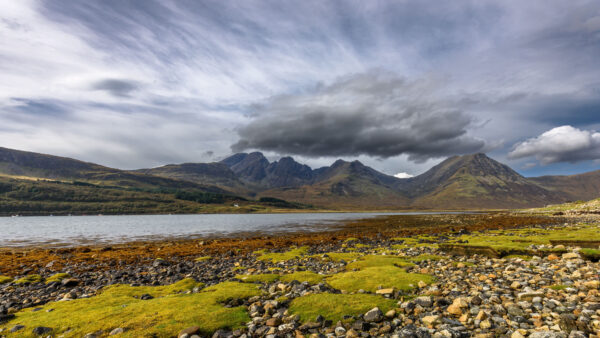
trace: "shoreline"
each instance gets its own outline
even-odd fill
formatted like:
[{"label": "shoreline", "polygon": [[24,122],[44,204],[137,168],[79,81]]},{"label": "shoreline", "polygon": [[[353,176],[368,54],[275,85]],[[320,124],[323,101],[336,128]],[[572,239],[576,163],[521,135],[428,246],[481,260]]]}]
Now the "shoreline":
[{"label": "shoreline", "polygon": [[[344,224],[358,220],[390,216],[409,216],[483,214],[475,211],[437,211],[433,212],[413,211],[411,212],[385,212],[307,213],[305,218],[298,213],[282,213],[245,215],[217,214],[206,215],[190,214],[168,215],[114,215],[80,216],[33,216],[0,219],[0,229],[9,226],[9,233],[13,227],[28,227],[37,237],[25,237],[17,232],[12,234],[12,237],[0,239],[0,248],[65,248],[83,246],[105,246],[141,242],[177,241],[187,239],[201,240],[254,237],[259,236],[277,236],[288,235],[293,236],[304,233],[310,234],[337,231],[345,226]],[[94,231],[94,229],[114,229],[114,224],[121,224],[129,230],[113,232],[106,230]],[[223,225],[208,229],[213,216],[217,225],[223,221]],[[45,232],[36,233],[36,224],[42,226]],[[80,225],[90,230],[86,236]],[[67,229],[76,229],[76,233],[69,233]],[[60,232],[69,239],[60,238]],[[255,230],[243,230],[248,227]]]},{"label": "shoreline", "polygon": [[[121,243],[84,245],[68,247],[45,247],[36,245],[17,247],[0,247],[0,274],[19,274],[17,267],[26,265],[28,269],[40,269],[54,261],[54,271],[63,266],[63,262],[94,263],[118,260],[132,264],[161,254],[174,257],[186,257],[216,254],[234,250],[242,254],[265,248],[274,249],[286,248],[292,245],[298,246],[340,242],[348,238],[366,239],[450,233],[462,230],[473,231],[496,229],[507,229],[533,225],[562,224],[566,218],[558,217],[495,212],[482,214],[441,214],[384,216],[357,220],[343,221],[323,231],[307,232],[258,233],[254,232],[238,233],[232,236],[217,236],[191,239],[169,238],[162,238],[155,241],[133,241]],[[455,219],[465,218],[456,223]]]},{"label": "shoreline", "polygon": [[[115,332],[131,337],[147,335],[189,337],[197,336],[228,337],[307,337],[314,334],[344,337],[376,336],[425,337],[509,336],[515,338],[551,333],[560,334],[551,337],[568,337],[563,333],[576,332],[578,338],[600,330],[599,256],[591,259],[573,244],[554,244],[552,240],[595,240],[596,246],[600,245],[598,217],[565,217],[496,213],[484,214],[390,216],[352,221],[334,232],[289,235],[131,243],[111,246],[85,246],[73,248],[0,250],[0,335],[19,336],[23,333],[42,331],[68,337],[104,337]],[[491,251],[449,252],[445,245],[462,247],[468,242],[474,250],[490,244]],[[88,321],[86,316],[108,318],[100,322]]]}]

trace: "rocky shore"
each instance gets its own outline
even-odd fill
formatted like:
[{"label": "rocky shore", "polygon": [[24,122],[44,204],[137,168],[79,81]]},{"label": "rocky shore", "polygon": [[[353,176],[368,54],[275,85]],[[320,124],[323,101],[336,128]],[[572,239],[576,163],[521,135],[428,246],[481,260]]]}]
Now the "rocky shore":
[{"label": "rocky shore", "polygon": [[[92,301],[115,285],[130,285],[132,289],[194,281],[186,291],[176,291],[183,297],[207,297],[207,290],[224,286],[234,289],[241,286],[255,288],[242,297],[225,297],[215,302],[215,311],[240,309],[242,322],[225,322],[222,328],[209,329],[200,321],[197,326],[181,323],[177,331],[159,332],[154,336],[273,337],[361,337],[380,336],[403,337],[600,337],[600,263],[576,246],[541,244],[556,233],[600,234],[597,220],[577,220],[555,227],[538,225],[518,230],[471,232],[466,228],[443,233],[396,237],[379,233],[359,238],[348,237],[301,246],[283,247],[266,247],[261,250],[214,250],[210,256],[166,256],[143,259],[135,263],[113,260],[101,261],[96,265],[87,262],[51,261],[42,268],[24,273],[0,284],[0,336],[73,336],[102,337],[111,335],[136,337],[138,328],[133,324],[86,331],[86,327],[57,326],[50,316],[66,310],[60,304]],[[439,247],[444,243],[480,242],[495,237],[500,244],[508,240],[506,236],[529,251],[529,255],[507,255],[497,258],[476,254],[457,255]],[[166,296],[149,292],[132,296],[136,302],[144,301],[148,305]]]}]

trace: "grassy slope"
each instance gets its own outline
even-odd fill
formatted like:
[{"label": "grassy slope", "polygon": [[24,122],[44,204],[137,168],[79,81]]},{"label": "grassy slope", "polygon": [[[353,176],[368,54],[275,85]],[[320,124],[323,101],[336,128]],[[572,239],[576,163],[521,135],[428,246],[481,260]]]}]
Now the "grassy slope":
[{"label": "grassy slope", "polygon": [[[192,201],[176,199],[174,193],[166,192],[154,192],[114,187],[96,186],[89,184],[56,181],[15,178],[0,176],[0,216],[15,215],[45,215],[52,214],[56,215],[77,214],[153,214],[176,213],[225,213],[276,212],[282,210],[271,203],[265,203],[253,201],[240,201],[232,197],[224,197],[226,202],[222,204],[205,204]],[[234,202],[239,208],[234,206]]]},{"label": "grassy slope", "polygon": [[567,194],[571,200],[589,200],[599,197],[600,185],[600,170],[577,175],[563,176],[546,176],[529,178],[529,180],[533,181],[552,191],[555,191]]},{"label": "grassy slope", "polygon": [[358,175],[354,175],[346,171],[342,171],[330,177],[325,180],[314,184],[291,188],[285,188],[273,189],[262,192],[260,196],[275,196],[286,200],[327,207],[331,208],[358,209],[362,208],[375,209],[380,209],[407,208],[409,204],[409,200],[390,187],[380,184],[372,178]]}]

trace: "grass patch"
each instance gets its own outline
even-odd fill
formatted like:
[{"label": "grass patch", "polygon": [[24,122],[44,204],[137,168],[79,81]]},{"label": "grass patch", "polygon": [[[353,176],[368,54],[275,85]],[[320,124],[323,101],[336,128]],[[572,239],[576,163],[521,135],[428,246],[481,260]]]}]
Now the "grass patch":
[{"label": "grass patch", "polygon": [[415,265],[397,256],[381,255],[368,255],[362,257],[358,260],[347,265],[346,269],[349,270],[358,269],[362,269],[370,267],[389,266],[397,266],[402,267]]},{"label": "grass patch", "polygon": [[578,226],[556,227],[549,229],[533,229],[529,228],[504,230],[489,231],[485,233],[475,233],[459,237],[458,240],[467,241],[467,245],[484,246],[489,246],[504,256],[504,254],[514,251],[528,252],[531,244],[539,245],[544,244],[551,244],[550,240],[579,241],[589,241],[600,240],[600,226],[596,225],[583,224]]},{"label": "grass patch", "polygon": [[434,260],[432,261],[444,259],[447,257],[436,255],[427,254],[424,254],[420,255],[408,258],[409,261],[414,262],[421,262],[423,261]]},{"label": "grass patch", "polygon": [[362,289],[368,291],[375,292],[379,287],[386,288],[390,288],[394,287],[400,290],[407,291],[413,289],[419,281],[430,283],[433,281],[433,277],[428,275],[408,273],[398,267],[387,265],[389,266],[378,266],[368,267],[358,271],[339,273],[327,278],[327,283],[333,287],[340,290],[345,290],[349,292],[354,292]]},{"label": "grass patch", "polygon": [[212,257],[210,256],[202,256],[204,257],[199,257],[195,259],[195,262],[201,262],[206,261],[212,259]]},{"label": "grass patch", "polygon": [[280,276],[277,274],[257,274],[253,275],[236,275],[235,279],[236,278],[239,279],[245,282],[254,283],[258,282],[263,283],[270,283],[275,281],[279,279]]},{"label": "grass patch", "polygon": [[362,256],[358,253],[352,252],[331,252],[327,253],[324,253],[329,257],[321,257],[325,254],[320,254],[309,256],[312,258],[314,258],[339,262],[343,260],[347,262],[348,262],[352,261]]},{"label": "grass patch", "polygon": [[[85,299],[77,299],[72,301],[50,303],[43,306],[43,311],[33,312],[29,309],[18,312],[15,318],[1,327],[8,328],[18,324],[26,326],[27,330],[39,326],[46,326],[54,329],[53,334],[58,335],[64,332],[66,337],[81,337],[90,332],[101,330],[108,332],[117,327],[123,327],[127,330],[121,337],[169,337],[183,328],[198,325],[205,336],[221,328],[241,328],[249,319],[244,306],[227,308],[220,304],[230,299],[245,298],[261,294],[257,285],[229,282],[221,283],[203,290],[199,293],[185,294],[181,291],[188,291],[202,284],[190,279],[186,279],[169,286],[153,287],[133,287],[126,285],[115,285],[107,287],[99,295]],[[156,298],[146,300],[138,299],[141,294],[149,294]],[[50,308],[53,312],[46,312]],[[13,336],[20,336],[18,332]]]},{"label": "grass patch", "polygon": [[322,282],[327,276],[318,274],[311,271],[300,271],[295,273],[283,275],[280,277],[280,281],[285,282],[290,282],[294,280],[301,282],[307,282],[310,284],[317,284]]},{"label": "grass patch", "polygon": [[13,278],[6,276],[0,275],[0,284],[2,284],[9,283],[13,281]]},{"label": "grass patch", "polygon": [[258,260],[265,261],[270,261],[273,263],[291,260],[294,259],[299,258],[307,254],[309,249],[306,245],[302,247],[296,248],[286,252],[280,253],[276,253],[258,252],[260,251],[254,252],[259,254]]},{"label": "grass patch", "polygon": [[350,237],[346,239],[343,241],[346,243],[354,242],[358,241],[358,239],[353,237]]},{"label": "grass patch", "polygon": [[46,279],[46,284],[53,282],[61,282],[63,279],[71,277],[70,276],[70,275],[66,273],[58,273]]},{"label": "grass patch", "polygon": [[343,315],[357,315],[362,314],[375,307],[379,307],[384,313],[395,307],[396,301],[384,298],[380,296],[365,294],[355,294],[351,295],[345,294],[336,294],[322,293],[320,294],[312,294],[296,298],[291,301],[289,309],[290,313],[299,315],[301,322],[314,321],[317,316],[321,315],[327,320],[332,320],[334,323],[343,319]]},{"label": "grass patch", "polygon": [[553,285],[548,287],[550,288],[550,289],[558,291],[564,290],[570,286],[564,285]]},{"label": "grass patch", "polygon": [[34,275],[29,275],[21,278],[15,281],[14,283],[17,284],[26,284],[41,283],[43,279],[40,275],[36,274],[32,274]]},{"label": "grass patch", "polygon": [[600,250],[596,249],[594,249],[584,248],[580,250],[580,253],[585,257],[589,259],[597,261],[598,260],[600,260]]}]

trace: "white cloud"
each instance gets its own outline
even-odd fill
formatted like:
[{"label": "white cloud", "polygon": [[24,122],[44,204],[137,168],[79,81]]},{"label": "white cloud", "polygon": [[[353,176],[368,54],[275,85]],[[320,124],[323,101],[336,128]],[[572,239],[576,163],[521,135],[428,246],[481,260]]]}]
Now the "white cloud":
[{"label": "white cloud", "polygon": [[394,177],[402,179],[414,177],[415,176],[405,172],[401,172],[396,174],[395,173]]},{"label": "white cloud", "polygon": [[559,162],[576,162],[586,160],[594,160],[600,158],[600,133],[589,130],[583,130],[567,125],[548,130],[539,136],[522,142],[515,145],[514,150],[509,153],[509,158],[515,159],[529,157],[534,157],[543,164],[547,164]]}]

